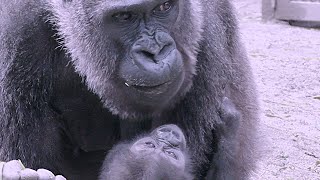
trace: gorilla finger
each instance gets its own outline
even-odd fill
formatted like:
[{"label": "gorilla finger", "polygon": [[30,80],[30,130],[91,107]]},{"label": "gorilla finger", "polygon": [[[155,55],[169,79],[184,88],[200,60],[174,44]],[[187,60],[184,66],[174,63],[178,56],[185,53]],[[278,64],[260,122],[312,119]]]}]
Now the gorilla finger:
[{"label": "gorilla finger", "polygon": [[20,178],[19,172],[24,169],[24,167],[21,162],[20,160],[13,160],[4,164],[2,168],[2,179],[5,180],[19,180]]},{"label": "gorilla finger", "polygon": [[45,169],[38,169],[37,172],[39,177],[38,180],[49,180],[54,179],[55,175],[50,171]]},{"label": "gorilla finger", "polygon": [[55,178],[55,180],[66,180],[66,178],[61,175],[57,175]]},{"label": "gorilla finger", "polygon": [[38,173],[34,170],[27,168],[21,171],[20,172],[20,179],[23,180],[38,180]]},{"label": "gorilla finger", "polygon": [[12,171],[16,171],[17,172],[22,170],[25,169],[25,168],[21,162],[20,160],[14,160],[10,161],[4,164],[4,170]]},{"label": "gorilla finger", "polygon": [[5,162],[0,161],[0,180],[2,180],[2,174],[5,163]]},{"label": "gorilla finger", "polygon": [[14,172],[6,171],[7,172],[3,172],[1,176],[1,173],[0,172],[1,177],[0,175],[0,178],[2,178],[2,180],[20,180],[20,174],[19,176],[18,172]]}]

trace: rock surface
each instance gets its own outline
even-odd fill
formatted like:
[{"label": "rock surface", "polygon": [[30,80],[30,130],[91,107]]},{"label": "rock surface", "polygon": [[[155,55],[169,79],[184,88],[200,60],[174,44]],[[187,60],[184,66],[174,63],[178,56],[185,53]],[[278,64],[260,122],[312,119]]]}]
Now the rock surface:
[{"label": "rock surface", "polygon": [[320,29],[312,29],[290,26],[288,23],[274,20],[267,22],[261,21],[261,0],[234,0],[233,2],[238,12],[242,40],[245,44],[254,72],[260,97],[261,107],[261,121],[258,129],[259,139],[258,143],[261,147],[260,154],[261,158],[258,162],[258,167],[256,172],[252,176],[251,180],[271,180],[275,179],[288,180],[320,180]]}]

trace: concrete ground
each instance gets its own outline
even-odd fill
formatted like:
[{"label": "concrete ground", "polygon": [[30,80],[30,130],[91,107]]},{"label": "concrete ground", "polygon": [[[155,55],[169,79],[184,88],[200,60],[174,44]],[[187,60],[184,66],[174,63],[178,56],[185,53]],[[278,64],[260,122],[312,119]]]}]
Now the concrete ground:
[{"label": "concrete ground", "polygon": [[262,22],[261,17],[261,0],[234,0],[233,2],[238,12],[242,40],[245,44],[254,72],[260,96],[261,106],[261,120],[258,132],[261,149],[260,155],[261,159],[257,161],[258,166],[257,170],[252,177],[253,180],[271,180],[275,179],[286,180],[320,180],[320,29],[310,29],[290,26],[285,22],[278,21]]}]

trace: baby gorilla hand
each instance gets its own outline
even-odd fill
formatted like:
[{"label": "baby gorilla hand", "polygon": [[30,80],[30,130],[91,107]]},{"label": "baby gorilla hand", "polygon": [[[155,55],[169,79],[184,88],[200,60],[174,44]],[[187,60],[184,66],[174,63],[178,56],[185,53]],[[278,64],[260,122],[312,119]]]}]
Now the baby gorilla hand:
[{"label": "baby gorilla hand", "polygon": [[65,180],[67,179],[60,175],[56,176],[51,172],[45,169],[38,169],[37,171],[27,168],[25,168],[21,162],[22,161],[16,160],[11,160],[13,161],[5,162],[0,162],[0,179],[3,180]]}]

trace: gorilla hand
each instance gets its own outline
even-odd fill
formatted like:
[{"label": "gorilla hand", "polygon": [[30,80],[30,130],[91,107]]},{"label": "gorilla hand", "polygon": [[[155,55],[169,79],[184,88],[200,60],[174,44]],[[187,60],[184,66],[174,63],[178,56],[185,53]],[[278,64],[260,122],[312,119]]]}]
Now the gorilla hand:
[{"label": "gorilla hand", "polygon": [[[239,127],[240,122],[241,120],[241,116],[240,112],[236,109],[235,105],[229,98],[225,97],[224,97],[222,101],[220,111],[220,115],[222,122],[221,130],[223,135],[227,137],[236,135],[237,134],[237,130]],[[231,133],[232,131],[232,135]]]},{"label": "gorilla hand", "polygon": [[24,167],[20,160],[11,160],[13,161],[5,162],[0,162],[0,179],[3,180],[65,180],[67,179],[60,175],[56,176],[51,172],[45,169],[38,169],[37,171],[27,168]]},{"label": "gorilla hand", "polygon": [[[221,123],[218,127],[217,131],[220,131],[220,136],[218,137],[219,141],[225,143],[220,147],[227,149],[229,154],[233,154],[235,150],[232,148],[231,144],[235,144],[236,137],[240,124],[240,122],[242,118],[241,113],[237,110],[235,105],[229,98],[225,97],[222,100],[219,113],[221,118]],[[219,164],[223,167],[225,167],[229,166],[227,159],[226,160],[224,156],[215,155],[212,160],[214,163],[212,164]],[[209,180],[214,179],[215,176],[216,178],[217,170],[214,165],[212,165],[207,173],[205,180]],[[234,179],[231,175],[227,174],[221,179]]]}]

